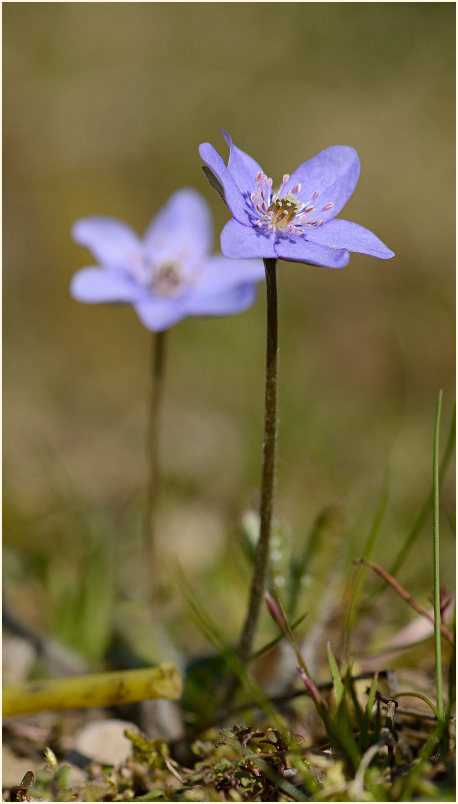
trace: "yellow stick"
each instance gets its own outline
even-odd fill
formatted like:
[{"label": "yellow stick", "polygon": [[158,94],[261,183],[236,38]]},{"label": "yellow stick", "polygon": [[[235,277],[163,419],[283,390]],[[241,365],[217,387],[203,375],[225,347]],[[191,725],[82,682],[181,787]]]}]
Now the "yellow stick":
[{"label": "yellow stick", "polygon": [[182,680],[173,662],[167,662],[153,668],[88,675],[62,679],[51,679],[11,685],[3,688],[2,702],[3,716],[7,717],[44,711],[55,711],[60,710],[110,706],[158,698],[178,700],[182,693]]}]

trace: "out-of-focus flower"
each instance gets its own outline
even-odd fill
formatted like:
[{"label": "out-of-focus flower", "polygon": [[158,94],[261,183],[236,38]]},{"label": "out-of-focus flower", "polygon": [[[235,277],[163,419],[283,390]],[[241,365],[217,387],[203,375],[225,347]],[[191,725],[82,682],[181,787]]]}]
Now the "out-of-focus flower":
[{"label": "out-of-focus flower", "polygon": [[126,224],[114,218],[95,216],[80,219],[73,224],[72,235],[75,242],[89,249],[100,265],[79,270],[71,280],[71,294],[76,300],[89,303],[122,302],[132,304],[144,326],[153,331],[163,331],[187,316],[215,316],[235,314],[246,309],[254,302],[256,295],[256,283],[264,279],[264,267],[262,261],[228,259],[220,254],[210,255],[212,239],[212,220],[207,204],[200,194],[188,187],[174,193],[153,220],[142,239]]},{"label": "out-of-focus flower", "polygon": [[227,166],[211,144],[205,143],[199,147],[200,155],[206,166],[205,172],[213,185],[220,191],[233,217],[225,226],[221,235],[221,245],[224,255],[233,258],[247,257],[279,258],[333,268],[342,268],[349,262],[349,251],[358,252],[385,259],[395,255],[373,232],[355,223],[335,218],[353,193],[359,176],[360,165],[357,153],[353,148],[345,146],[330,146],[297,168],[291,175],[285,174],[278,189],[274,190],[272,181],[253,158],[236,147],[227,133],[222,131],[231,149]]}]

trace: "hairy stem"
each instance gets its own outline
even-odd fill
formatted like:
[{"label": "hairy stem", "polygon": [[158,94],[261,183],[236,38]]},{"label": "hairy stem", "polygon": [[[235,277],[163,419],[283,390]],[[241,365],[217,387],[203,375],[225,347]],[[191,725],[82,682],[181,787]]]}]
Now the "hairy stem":
[{"label": "hairy stem", "polygon": [[[266,588],[268,572],[274,483],[277,413],[277,373],[278,351],[277,320],[276,259],[264,259],[266,278],[267,330],[264,432],[260,511],[260,532],[255,554],[248,608],[237,651],[239,661],[243,664],[247,662],[252,650],[252,644],[257,626]],[[229,704],[238,682],[234,675],[229,681],[223,705]]]},{"label": "hairy stem", "polygon": [[278,351],[277,316],[276,259],[265,259],[267,306],[267,333],[264,434],[261,488],[260,519],[260,532],[256,550],[248,610],[238,647],[238,657],[244,663],[251,652],[251,648],[259,617],[261,605],[263,603],[267,580],[273,503],[273,493],[275,466],[276,432],[277,418],[277,367]]},{"label": "hairy stem", "polygon": [[148,446],[149,474],[145,527],[145,538],[149,579],[149,597],[152,604],[156,603],[158,586],[157,547],[155,530],[157,501],[159,490],[159,463],[158,459],[159,443],[159,428],[160,410],[163,387],[165,358],[165,346],[166,332],[158,332],[153,335],[151,359],[151,393],[150,400]]}]

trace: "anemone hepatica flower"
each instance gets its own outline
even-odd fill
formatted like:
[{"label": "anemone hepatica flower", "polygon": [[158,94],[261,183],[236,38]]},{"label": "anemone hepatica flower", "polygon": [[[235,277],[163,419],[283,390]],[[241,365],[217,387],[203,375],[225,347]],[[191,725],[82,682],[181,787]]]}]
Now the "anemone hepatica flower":
[{"label": "anemone hepatica flower", "polygon": [[256,283],[264,279],[264,268],[261,261],[228,259],[220,254],[210,255],[212,236],[212,222],[208,207],[202,196],[193,189],[185,188],[174,193],[153,220],[142,239],[126,224],[114,218],[95,216],[79,219],[72,227],[72,238],[79,244],[89,249],[99,263],[99,267],[86,267],[77,272],[71,281],[71,294],[76,300],[89,303],[108,302],[131,303],[145,327],[154,331],[163,331],[186,316],[214,316],[235,314],[246,309],[255,301]]},{"label": "anemone hepatica flower", "polygon": [[352,147],[332,145],[298,167],[291,175],[285,174],[278,189],[274,189],[273,182],[254,159],[236,147],[227,133],[222,131],[231,149],[227,166],[211,144],[203,143],[198,150],[210,173],[206,174],[221,193],[233,217],[225,226],[221,235],[221,245],[224,255],[233,258],[279,258],[333,268],[342,268],[349,262],[349,251],[358,252],[384,259],[391,258],[395,254],[373,233],[360,225],[336,217],[354,191],[359,175],[360,166],[357,153]]}]

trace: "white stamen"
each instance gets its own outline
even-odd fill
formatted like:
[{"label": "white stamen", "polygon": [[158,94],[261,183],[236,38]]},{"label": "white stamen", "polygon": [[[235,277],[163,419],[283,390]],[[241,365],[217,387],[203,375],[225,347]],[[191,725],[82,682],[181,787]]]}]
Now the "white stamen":
[{"label": "white stamen", "polygon": [[[298,223],[307,226],[313,225],[305,221],[305,216],[315,209],[310,203],[308,207],[296,197],[301,189],[301,183],[297,181],[292,190],[285,191],[290,178],[290,174],[284,174],[281,185],[274,192],[272,191],[273,181],[259,170],[255,177],[255,192],[250,195],[254,210],[258,215],[254,222],[257,227],[267,227],[268,232],[289,233],[303,234],[303,228],[299,229]],[[313,196],[317,197],[318,193]]]}]

